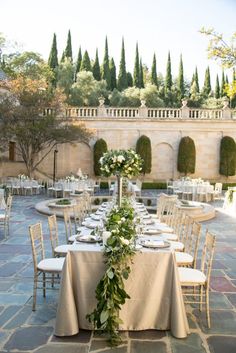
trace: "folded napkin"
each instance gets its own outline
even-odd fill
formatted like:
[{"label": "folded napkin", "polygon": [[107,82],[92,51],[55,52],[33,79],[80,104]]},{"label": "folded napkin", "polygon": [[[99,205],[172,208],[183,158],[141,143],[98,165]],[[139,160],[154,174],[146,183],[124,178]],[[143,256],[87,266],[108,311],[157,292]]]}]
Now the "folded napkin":
[{"label": "folded napkin", "polygon": [[83,223],[81,224],[88,228],[91,228],[92,229],[97,227],[99,223],[97,222],[89,222],[83,221],[85,222],[81,222]]},{"label": "folded napkin", "polygon": [[145,228],[147,229],[144,229],[144,233],[150,235],[160,234],[162,232],[160,230],[156,229],[152,228],[154,229]]},{"label": "folded napkin", "polygon": [[144,245],[152,247],[152,246],[155,247],[159,247],[164,246],[164,241],[158,240],[145,240],[144,243]]},{"label": "folded napkin", "polygon": [[90,216],[92,219],[97,221],[101,219],[101,215],[91,214]]}]

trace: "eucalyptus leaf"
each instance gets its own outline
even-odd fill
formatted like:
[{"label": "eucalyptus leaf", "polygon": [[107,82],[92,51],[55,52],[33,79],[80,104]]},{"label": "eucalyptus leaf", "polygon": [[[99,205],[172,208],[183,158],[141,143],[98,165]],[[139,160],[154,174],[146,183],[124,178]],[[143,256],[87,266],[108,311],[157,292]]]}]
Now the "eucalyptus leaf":
[{"label": "eucalyptus leaf", "polygon": [[105,323],[107,320],[109,316],[109,312],[107,311],[102,311],[100,315],[100,320],[101,324]]}]

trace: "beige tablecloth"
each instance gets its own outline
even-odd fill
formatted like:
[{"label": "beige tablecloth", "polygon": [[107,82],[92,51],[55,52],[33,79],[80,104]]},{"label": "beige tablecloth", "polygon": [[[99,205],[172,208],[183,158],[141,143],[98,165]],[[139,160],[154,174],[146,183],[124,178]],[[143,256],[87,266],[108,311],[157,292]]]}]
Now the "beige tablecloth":
[{"label": "beige tablecloth", "polygon": [[[170,330],[175,337],[184,338],[189,333],[189,329],[179,281],[177,268],[173,252],[147,251],[136,253],[129,278],[125,283],[125,287],[131,299],[127,300],[120,313],[120,318],[124,321],[120,328],[122,330],[144,330],[149,329],[166,330]],[[92,312],[96,306],[95,291],[97,285],[104,272],[105,267],[101,250],[93,251],[77,250],[68,252],[64,265],[56,320],[55,335],[60,336],[67,336],[77,334],[80,328],[85,329],[92,329],[91,325],[86,319],[86,315]]]}]

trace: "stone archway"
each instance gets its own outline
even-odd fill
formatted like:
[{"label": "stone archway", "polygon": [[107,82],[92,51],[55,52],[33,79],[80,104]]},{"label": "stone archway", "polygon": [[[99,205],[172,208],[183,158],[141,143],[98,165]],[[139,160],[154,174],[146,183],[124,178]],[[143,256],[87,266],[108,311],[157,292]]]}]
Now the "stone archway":
[{"label": "stone archway", "polygon": [[165,180],[169,179],[174,178],[174,152],[173,148],[170,144],[166,143],[163,142],[156,145],[153,150],[153,154],[152,165],[153,163],[152,173],[155,179]]}]

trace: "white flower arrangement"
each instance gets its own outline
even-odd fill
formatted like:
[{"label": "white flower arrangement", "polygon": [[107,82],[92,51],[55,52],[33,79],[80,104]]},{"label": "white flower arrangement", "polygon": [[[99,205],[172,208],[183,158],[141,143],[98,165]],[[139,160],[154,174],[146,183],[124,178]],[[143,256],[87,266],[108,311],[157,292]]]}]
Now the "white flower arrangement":
[{"label": "white flower arrangement", "polygon": [[18,180],[19,179],[23,181],[29,178],[24,174],[19,174],[18,176]]},{"label": "white flower arrangement", "polygon": [[142,169],[142,164],[143,162],[140,156],[133,150],[129,149],[130,150],[112,150],[103,154],[103,155],[100,159],[101,171],[104,176],[108,177],[112,175],[119,175],[123,177],[131,178],[135,176],[139,175]]}]

